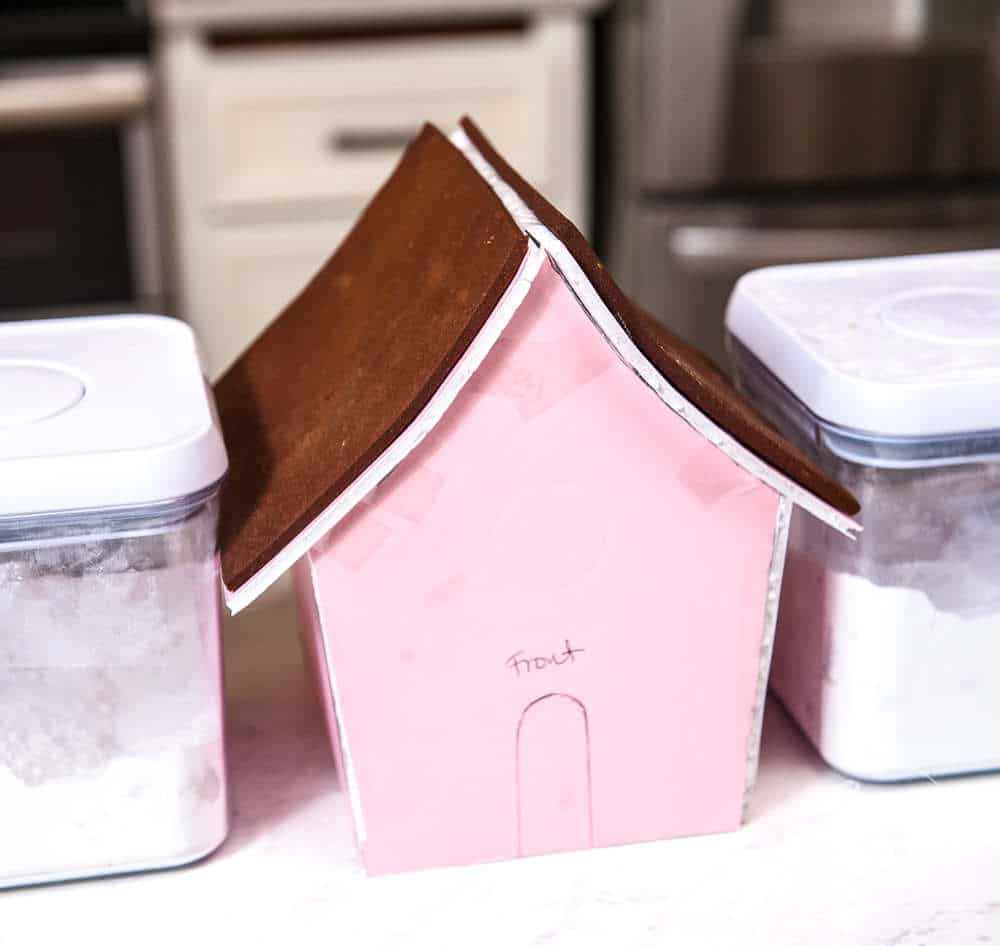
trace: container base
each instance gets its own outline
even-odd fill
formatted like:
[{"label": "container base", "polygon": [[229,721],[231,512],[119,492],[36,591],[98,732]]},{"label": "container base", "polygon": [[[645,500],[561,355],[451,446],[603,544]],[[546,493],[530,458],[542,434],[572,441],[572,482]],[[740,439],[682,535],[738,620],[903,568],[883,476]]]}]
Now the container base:
[{"label": "container base", "polygon": [[145,862],[111,868],[95,868],[91,870],[75,870],[71,871],[28,875],[10,878],[0,877],[0,890],[4,890],[22,887],[50,885],[128,875],[133,874],[171,870],[195,864],[211,856],[223,846],[229,835],[228,818],[221,836],[207,845],[168,859]]},{"label": "container base", "polygon": [[946,766],[919,768],[894,768],[887,765],[884,758],[845,755],[839,748],[821,740],[792,700],[786,699],[777,689],[772,688],[771,693],[781,704],[802,734],[827,766],[846,778],[873,784],[903,784],[912,782],[984,775],[1000,771],[1000,758],[991,758]]}]

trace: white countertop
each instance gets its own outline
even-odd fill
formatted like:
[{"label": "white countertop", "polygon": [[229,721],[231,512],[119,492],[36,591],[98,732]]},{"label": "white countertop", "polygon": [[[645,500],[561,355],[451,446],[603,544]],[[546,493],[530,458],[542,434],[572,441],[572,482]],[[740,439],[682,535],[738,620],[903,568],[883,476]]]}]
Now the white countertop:
[{"label": "white countertop", "polygon": [[227,627],[228,738],[233,818],[231,837],[216,855],[193,867],[152,874],[16,890],[0,894],[0,945],[77,941],[105,946],[170,943],[315,944],[342,946],[675,946],[812,946],[957,946],[1000,943],[1000,776],[982,776],[898,786],[864,786],[826,770],[776,703],[767,710],[759,781],[745,827],[737,833],[369,879],[355,851],[346,798],[336,780],[322,717],[303,672],[293,615],[280,587]]}]

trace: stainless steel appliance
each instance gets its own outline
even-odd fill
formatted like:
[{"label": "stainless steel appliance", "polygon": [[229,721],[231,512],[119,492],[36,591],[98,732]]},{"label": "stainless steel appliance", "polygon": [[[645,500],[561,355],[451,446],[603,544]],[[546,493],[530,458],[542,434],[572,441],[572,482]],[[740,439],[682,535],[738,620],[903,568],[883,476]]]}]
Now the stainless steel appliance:
[{"label": "stainless steel appliance", "polygon": [[7,0],[0,13],[0,319],[110,311],[161,311],[164,307],[164,282],[159,235],[157,176],[149,106],[148,33],[142,11],[133,4],[108,0]]},{"label": "stainless steel appliance", "polygon": [[998,0],[704,0],[622,0],[607,23],[609,106],[598,126],[611,181],[604,217],[604,248],[616,276],[658,317],[723,364],[722,329],[725,301],[736,279],[748,269],[784,262],[903,254],[1000,246],[1000,61],[997,57]]}]

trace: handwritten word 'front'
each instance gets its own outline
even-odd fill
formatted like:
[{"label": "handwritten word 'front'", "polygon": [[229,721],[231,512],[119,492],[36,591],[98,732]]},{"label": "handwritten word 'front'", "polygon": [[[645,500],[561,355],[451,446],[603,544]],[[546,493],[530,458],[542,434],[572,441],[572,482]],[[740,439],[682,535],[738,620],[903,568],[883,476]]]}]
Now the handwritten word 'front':
[{"label": "handwritten word 'front'", "polygon": [[573,648],[567,638],[563,651],[548,656],[525,656],[525,651],[517,651],[506,660],[505,665],[514,672],[516,677],[536,671],[540,671],[552,666],[561,666],[568,663],[575,663],[578,655],[584,652],[584,648]]}]

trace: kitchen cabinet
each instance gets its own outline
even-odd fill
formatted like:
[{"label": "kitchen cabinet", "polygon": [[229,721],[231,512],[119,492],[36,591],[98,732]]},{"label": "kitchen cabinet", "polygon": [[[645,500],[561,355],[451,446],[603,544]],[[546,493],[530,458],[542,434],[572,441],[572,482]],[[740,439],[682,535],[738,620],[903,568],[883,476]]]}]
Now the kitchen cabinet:
[{"label": "kitchen cabinet", "polygon": [[337,245],[426,119],[449,132],[463,114],[471,114],[515,165],[574,220],[587,230],[589,102],[588,14],[600,0],[523,0],[519,3],[350,2],[226,3],[221,0],[161,0],[153,3],[164,134],[169,156],[168,190],[178,313],[192,322],[201,340],[210,377],[217,377],[290,300]]}]

